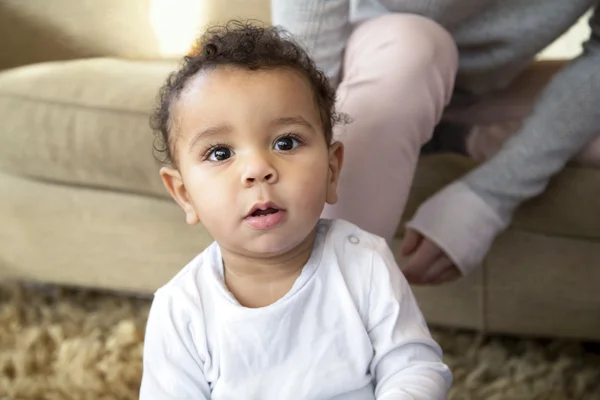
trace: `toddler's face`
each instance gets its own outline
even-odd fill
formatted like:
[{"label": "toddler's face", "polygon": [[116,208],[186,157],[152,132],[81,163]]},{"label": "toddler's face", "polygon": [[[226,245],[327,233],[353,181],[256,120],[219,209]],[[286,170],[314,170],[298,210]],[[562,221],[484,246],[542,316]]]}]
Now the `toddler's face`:
[{"label": "toddler's face", "polygon": [[179,169],[163,168],[161,174],[167,188],[186,213],[186,221],[192,225],[200,221],[223,248],[241,254],[256,256],[274,256],[293,249],[309,236],[320,216],[326,202],[333,203],[337,200],[336,188],[342,156],[342,149],[339,142],[327,147],[318,110],[309,82],[295,71],[281,68],[267,70],[249,71],[233,67],[220,67],[215,70],[201,73],[190,80],[172,108],[172,134],[175,139],[175,154]]}]

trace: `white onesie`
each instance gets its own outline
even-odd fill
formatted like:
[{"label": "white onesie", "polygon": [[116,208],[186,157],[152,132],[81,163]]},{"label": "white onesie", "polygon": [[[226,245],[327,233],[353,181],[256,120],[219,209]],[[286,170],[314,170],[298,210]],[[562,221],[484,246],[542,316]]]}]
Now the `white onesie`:
[{"label": "white onesie", "polygon": [[219,246],[214,242],[155,294],[147,325],[140,399],[294,400],[445,399],[453,376],[442,360],[442,351],[432,338],[411,291],[384,240],[342,220],[320,220],[314,246],[309,260],[291,290],[282,298],[267,307],[251,309],[241,306],[227,289],[223,277],[223,266]]}]

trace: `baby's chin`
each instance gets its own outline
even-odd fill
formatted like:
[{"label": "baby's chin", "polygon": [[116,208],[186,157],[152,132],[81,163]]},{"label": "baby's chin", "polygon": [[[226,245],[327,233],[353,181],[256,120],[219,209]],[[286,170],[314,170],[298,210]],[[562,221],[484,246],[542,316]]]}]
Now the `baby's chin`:
[{"label": "baby's chin", "polygon": [[225,247],[228,251],[251,258],[262,258],[267,259],[279,257],[298,251],[298,249],[305,248],[310,244],[306,242],[312,240],[312,232],[298,237],[291,237],[281,233],[273,232],[270,234],[266,234],[241,243],[233,243],[226,240],[227,243],[221,243],[218,239],[217,241],[221,247]]}]

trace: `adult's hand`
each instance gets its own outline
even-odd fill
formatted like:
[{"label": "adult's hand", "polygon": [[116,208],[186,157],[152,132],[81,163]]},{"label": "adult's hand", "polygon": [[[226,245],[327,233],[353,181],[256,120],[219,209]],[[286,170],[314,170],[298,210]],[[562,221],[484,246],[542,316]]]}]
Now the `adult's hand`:
[{"label": "adult's hand", "polygon": [[407,263],[403,266],[402,270],[407,280],[412,284],[431,285],[439,284],[452,281],[458,279],[462,274],[454,263],[439,246],[429,239],[413,229],[407,228],[401,249],[402,256],[408,257]]}]

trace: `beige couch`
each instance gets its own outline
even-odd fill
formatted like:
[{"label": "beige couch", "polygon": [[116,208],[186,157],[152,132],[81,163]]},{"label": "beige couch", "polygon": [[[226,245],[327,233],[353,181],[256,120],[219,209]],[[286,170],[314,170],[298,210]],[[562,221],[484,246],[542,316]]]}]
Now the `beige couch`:
[{"label": "beige couch", "polygon": [[[0,277],[148,293],[157,288],[211,241],[204,229],[186,227],[182,213],[163,191],[152,154],[152,136],[147,123],[158,87],[177,64],[170,57],[185,51],[194,32],[208,21],[222,21],[230,16],[269,19],[268,0],[185,2],[189,10],[169,8],[167,0],[0,0],[0,171]],[[554,180],[547,193],[521,208],[513,226],[497,240],[483,268],[460,282],[435,288],[416,288],[417,297],[430,323],[498,332],[600,339],[600,170],[570,167]],[[433,156],[421,160],[407,213],[411,214],[423,199],[474,166],[469,160],[455,156]]]}]

